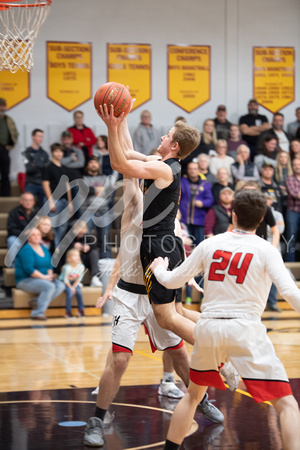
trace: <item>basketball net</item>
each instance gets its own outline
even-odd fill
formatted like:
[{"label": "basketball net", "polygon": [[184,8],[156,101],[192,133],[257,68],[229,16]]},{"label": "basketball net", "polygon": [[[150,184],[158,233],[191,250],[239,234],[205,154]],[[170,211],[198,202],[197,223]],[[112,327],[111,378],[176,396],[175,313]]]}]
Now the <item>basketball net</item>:
[{"label": "basketball net", "polygon": [[33,67],[33,47],[39,31],[41,27],[46,19],[49,12],[52,0],[40,1],[42,0],[34,0],[30,3],[26,0],[21,1],[13,0],[7,2],[0,0],[0,71],[7,69],[14,73],[20,69],[30,71]]}]

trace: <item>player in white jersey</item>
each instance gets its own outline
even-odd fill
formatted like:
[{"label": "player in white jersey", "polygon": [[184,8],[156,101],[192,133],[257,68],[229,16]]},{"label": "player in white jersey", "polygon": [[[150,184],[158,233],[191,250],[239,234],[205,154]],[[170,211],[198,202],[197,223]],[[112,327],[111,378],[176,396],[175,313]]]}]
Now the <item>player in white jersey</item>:
[{"label": "player in white jersey", "polygon": [[[103,432],[103,423],[104,417],[119,388],[122,376],[128,365],[140,326],[144,323],[147,329],[152,349],[164,350],[169,354],[176,372],[188,386],[189,378],[189,367],[190,359],[182,339],[170,331],[161,328],[158,324],[148,298],[144,282],[143,272],[140,260],[140,245],[142,237],[142,223],[143,195],[140,189],[137,179],[124,177],[123,190],[124,211],[121,223],[121,230],[120,251],[110,279],[108,287],[103,297],[99,299],[96,306],[101,307],[106,300],[113,297],[114,301],[114,307],[113,311],[114,319],[112,331],[112,354],[108,355],[108,360],[100,381],[96,404],[95,415],[89,419],[84,436],[84,445],[98,447],[104,445]],[[224,416],[216,407],[209,402],[207,393],[202,403],[198,405],[198,410],[211,420],[215,422],[223,422]],[[124,122],[120,139],[123,148],[131,148],[131,141],[126,120]],[[136,155],[131,151],[130,158]],[[117,284],[113,291],[113,286]]]},{"label": "player in white jersey", "polygon": [[249,392],[256,402],[271,401],[279,415],[282,433],[283,448],[291,450],[300,450],[300,420],[298,404],[293,396],[284,367],[276,355],[273,345],[267,336],[265,327],[261,322],[261,316],[265,308],[272,281],[282,296],[287,300],[296,311],[300,313],[300,292],[285,267],[278,250],[269,243],[255,235],[255,231],[266,211],[266,200],[260,191],[244,190],[237,193],[235,197],[232,217],[234,230],[211,238],[200,243],[189,258],[179,267],[172,271],[167,271],[168,259],[156,258],[151,267],[160,283],[167,287],[178,288],[201,271],[205,270],[204,283],[205,295],[201,310],[201,318],[194,329],[195,343],[191,361],[190,382],[187,393],[177,406],[173,415],[164,450],[177,450],[188,431],[197,405],[208,385],[224,390],[224,385],[219,374],[219,370],[226,357],[230,359],[244,381]]}]

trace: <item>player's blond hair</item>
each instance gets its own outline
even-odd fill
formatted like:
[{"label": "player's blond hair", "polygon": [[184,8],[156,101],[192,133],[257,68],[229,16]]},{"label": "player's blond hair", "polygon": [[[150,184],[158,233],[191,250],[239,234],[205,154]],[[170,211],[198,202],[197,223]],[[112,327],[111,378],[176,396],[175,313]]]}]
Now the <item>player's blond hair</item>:
[{"label": "player's blond hair", "polygon": [[197,148],[200,142],[200,134],[199,130],[181,121],[177,121],[174,126],[173,138],[172,141],[177,142],[180,148],[177,155],[180,159],[186,158],[191,152]]}]

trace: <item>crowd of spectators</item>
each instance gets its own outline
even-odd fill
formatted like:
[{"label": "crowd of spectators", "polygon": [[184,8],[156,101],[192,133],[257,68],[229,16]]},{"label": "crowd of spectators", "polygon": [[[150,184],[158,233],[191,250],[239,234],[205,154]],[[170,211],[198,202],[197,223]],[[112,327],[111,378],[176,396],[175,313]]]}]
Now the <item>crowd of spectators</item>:
[{"label": "crowd of spectators", "polygon": [[[181,201],[180,205],[181,221],[195,246],[204,239],[227,229],[231,222],[231,214],[234,191],[252,182],[263,191],[272,203],[273,215],[280,214],[285,225],[282,229],[281,246],[283,257],[286,261],[298,260],[297,245],[299,241],[300,217],[300,108],[296,109],[296,121],[291,123],[284,130],[284,115],[280,112],[275,113],[271,124],[265,115],[259,114],[257,100],[251,99],[248,103],[248,113],[240,117],[238,125],[227,121],[227,110],[225,105],[219,105],[216,111],[216,117],[205,119],[202,128],[200,145],[182,162]],[[74,111],[74,124],[62,133],[60,142],[52,143],[50,155],[42,146],[44,133],[42,129],[33,129],[31,145],[23,153],[25,168],[25,188],[20,199],[20,205],[10,212],[7,226],[8,232],[8,246],[19,250],[25,242],[18,238],[34,217],[40,214],[37,226],[48,251],[59,253],[58,248],[68,230],[76,223],[80,225],[72,243],[61,253],[62,262],[59,266],[60,271],[64,261],[62,255],[73,247],[79,251],[82,263],[92,271],[92,285],[100,285],[95,268],[99,259],[110,257],[110,237],[114,194],[116,183],[120,175],[112,170],[109,158],[107,136],[103,135],[96,137],[91,129],[84,124],[84,114],[80,111]],[[151,122],[151,113],[146,110],[141,113],[141,121],[133,134],[134,149],[148,156],[159,145],[160,135]],[[5,115],[5,101],[0,98],[0,123],[1,131],[0,158],[6,160],[10,148],[15,144],[18,134],[12,119]],[[2,170],[2,195],[9,195],[10,190]],[[87,244],[86,237],[93,234],[96,240]],[[268,239],[267,226],[261,237]],[[277,222],[269,221],[271,231]],[[185,119],[179,116],[175,121]],[[37,211],[43,207],[42,214]]]}]

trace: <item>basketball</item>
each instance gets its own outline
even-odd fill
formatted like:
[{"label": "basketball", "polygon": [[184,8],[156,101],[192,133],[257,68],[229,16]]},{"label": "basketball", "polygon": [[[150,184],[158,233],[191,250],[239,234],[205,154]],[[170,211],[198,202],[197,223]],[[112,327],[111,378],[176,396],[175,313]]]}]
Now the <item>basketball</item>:
[{"label": "basketball", "polygon": [[117,117],[123,112],[127,112],[131,105],[131,96],[129,90],[123,85],[119,83],[113,82],[109,82],[102,85],[96,92],[94,98],[94,104],[96,111],[99,111],[100,104],[101,105],[107,104],[108,110],[111,105],[115,106],[114,107],[114,116]]}]

